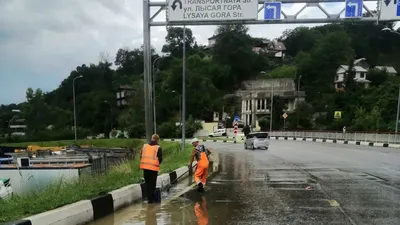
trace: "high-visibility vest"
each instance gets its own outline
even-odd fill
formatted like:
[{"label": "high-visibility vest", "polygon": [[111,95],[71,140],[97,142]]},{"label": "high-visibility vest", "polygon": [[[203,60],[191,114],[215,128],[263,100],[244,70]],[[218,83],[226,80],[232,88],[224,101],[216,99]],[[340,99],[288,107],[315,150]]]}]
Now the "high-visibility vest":
[{"label": "high-visibility vest", "polygon": [[159,147],[158,145],[153,145],[145,144],[143,147],[141,155],[140,169],[145,169],[155,171],[159,171],[160,167],[159,169],[160,164],[157,155]]}]

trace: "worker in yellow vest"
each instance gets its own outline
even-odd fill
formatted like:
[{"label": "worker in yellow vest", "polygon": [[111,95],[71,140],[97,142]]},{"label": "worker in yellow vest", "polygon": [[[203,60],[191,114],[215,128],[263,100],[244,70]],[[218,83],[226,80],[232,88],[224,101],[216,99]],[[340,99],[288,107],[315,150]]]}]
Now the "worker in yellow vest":
[{"label": "worker in yellow vest", "polygon": [[148,198],[148,203],[156,203],[156,195],[155,193],[158,173],[162,159],[162,149],[158,143],[160,138],[158,134],[153,134],[150,143],[143,145],[140,156],[140,167],[143,171],[144,178],[146,185],[146,190]]}]

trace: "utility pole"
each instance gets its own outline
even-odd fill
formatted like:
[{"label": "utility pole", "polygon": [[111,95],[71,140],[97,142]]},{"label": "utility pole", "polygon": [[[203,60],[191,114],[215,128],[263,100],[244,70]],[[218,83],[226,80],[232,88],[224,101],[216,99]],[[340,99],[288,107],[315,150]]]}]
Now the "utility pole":
[{"label": "utility pole", "polygon": [[272,76],[270,77],[272,78],[271,81],[272,81],[271,84],[272,88],[271,95],[271,100],[270,115],[270,126],[269,137],[272,133],[273,115],[273,106],[274,90],[274,82]]},{"label": "utility pole", "polygon": [[163,56],[159,56],[161,57],[156,58],[153,63],[152,68],[152,89],[153,111],[153,128],[155,134],[156,132],[156,99],[155,84],[156,80],[155,71],[155,64],[159,59],[163,58]]},{"label": "utility pole", "polygon": [[143,37],[144,43],[143,41],[144,63],[144,94],[145,116],[146,138],[147,141],[150,141],[153,131],[153,110],[151,106],[152,104],[152,100],[151,95],[152,95],[151,72],[151,58],[150,25],[149,19],[150,17],[150,0],[143,0]]},{"label": "utility pole", "polygon": [[184,26],[183,29],[183,58],[182,65],[183,69],[182,74],[182,118],[181,122],[182,134],[182,141],[181,145],[182,151],[185,150],[185,133],[186,123],[185,119],[186,111],[186,26]]},{"label": "utility pole", "polygon": [[75,143],[77,140],[77,125],[76,110],[75,93],[75,80],[83,77],[82,74],[81,76],[75,77],[73,80],[73,101],[74,117],[74,133]]}]

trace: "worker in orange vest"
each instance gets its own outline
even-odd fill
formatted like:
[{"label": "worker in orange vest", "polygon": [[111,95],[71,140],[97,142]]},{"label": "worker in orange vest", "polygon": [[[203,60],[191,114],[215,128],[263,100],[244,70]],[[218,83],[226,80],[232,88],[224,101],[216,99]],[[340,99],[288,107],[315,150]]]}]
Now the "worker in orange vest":
[{"label": "worker in orange vest", "polygon": [[143,171],[144,178],[146,185],[146,190],[148,198],[148,203],[156,203],[156,195],[155,193],[158,173],[162,159],[162,149],[158,143],[159,139],[159,135],[153,133],[150,143],[143,145],[140,156],[140,167]]},{"label": "worker in orange vest", "polygon": [[194,179],[196,183],[198,192],[204,192],[204,188],[206,184],[207,175],[208,175],[209,160],[209,156],[212,152],[204,146],[199,144],[199,140],[195,137],[191,142],[194,147],[195,147],[192,153],[190,160],[189,166],[188,166],[190,171],[195,157],[197,161],[197,167],[194,175]]}]

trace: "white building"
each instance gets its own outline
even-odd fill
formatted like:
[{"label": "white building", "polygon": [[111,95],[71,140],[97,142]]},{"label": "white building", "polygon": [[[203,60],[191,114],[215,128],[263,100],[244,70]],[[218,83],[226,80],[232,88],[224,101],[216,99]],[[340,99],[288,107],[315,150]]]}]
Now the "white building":
[{"label": "white building", "polygon": [[[344,88],[345,76],[349,69],[349,67],[345,65],[340,65],[336,72],[335,81],[334,80],[335,86],[336,90],[340,90]],[[355,71],[355,75],[354,79],[357,83],[362,84],[364,84],[364,87],[368,87],[370,82],[366,77],[368,72],[369,71],[360,66],[354,66],[353,70]]]},{"label": "white building", "polygon": [[285,103],[287,110],[285,111],[289,113],[294,111],[296,107],[297,103],[305,100],[305,93],[302,91],[297,91],[296,86],[294,80],[287,78],[282,78],[280,79],[256,80],[243,81],[242,85],[242,89],[236,92],[236,95],[241,98],[241,119],[245,125],[250,125],[253,127],[258,127],[258,120],[262,117],[270,117],[270,112],[272,91],[274,96],[279,96]]},{"label": "white building", "polygon": [[376,66],[375,69],[380,70],[385,70],[388,74],[390,76],[396,76],[397,74],[397,72],[394,67],[390,66]]},{"label": "white building", "polygon": [[121,85],[118,89],[116,93],[117,106],[120,107],[121,107],[125,106],[129,104],[129,102],[128,100],[134,89],[131,86],[127,85]]},{"label": "white building", "polygon": [[25,136],[26,134],[27,124],[26,126],[25,119],[14,119],[9,122],[9,127],[11,131],[11,136]]},{"label": "white building", "polygon": [[[354,69],[356,73],[354,79],[357,83],[365,85],[364,86],[364,87],[368,87],[371,82],[367,78],[367,74],[371,66],[367,63],[366,58],[359,58],[354,61]],[[349,69],[347,65],[340,65],[336,72],[336,73],[334,81],[335,87],[337,91],[343,91],[344,89],[344,83],[345,75],[348,70]],[[375,69],[380,70],[386,70],[389,75],[393,76],[397,75],[397,72],[393,67],[389,66],[376,66]]]}]

